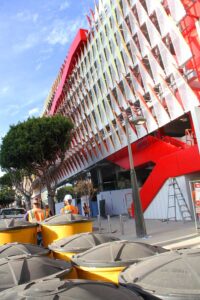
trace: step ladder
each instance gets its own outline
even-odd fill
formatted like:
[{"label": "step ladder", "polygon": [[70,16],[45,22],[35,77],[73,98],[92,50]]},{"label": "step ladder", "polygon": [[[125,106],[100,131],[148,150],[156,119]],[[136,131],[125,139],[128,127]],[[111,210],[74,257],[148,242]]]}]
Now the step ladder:
[{"label": "step ladder", "polygon": [[172,220],[178,221],[177,220],[177,206],[178,208],[182,218],[183,222],[190,221],[192,220],[192,216],[185,199],[176,179],[177,178],[171,178],[169,179],[168,192],[168,200],[167,217],[167,221]]}]

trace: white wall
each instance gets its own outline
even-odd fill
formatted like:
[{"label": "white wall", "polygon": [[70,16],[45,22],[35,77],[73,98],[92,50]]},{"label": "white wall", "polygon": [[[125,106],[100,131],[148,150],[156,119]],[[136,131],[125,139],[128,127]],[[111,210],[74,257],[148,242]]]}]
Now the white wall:
[{"label": "white wall", "polygon": [[[99,201],[105,199],[105,211],[106,215],[111,215],[127,214],[127,211],[131,204],[132,199],[131,194],[131,189],[123,189],[121,190],[107,191],[99,193],[97,196],[98,208],[99,210]],[[144,213],[144,219],[166,219],[167,217],[168,199],[168,195],[169,181],[167,180],[158,193]],[[189,201],[190,201],[190,197],[188,193],[185,176],[181,176],[176,178],[179,186],[189,208],[190,208]],[[176,204],[176,216],[177,220],[182,220],[179,210],[178,206]],[[169,217],[173,217],[175,216],[174,212],[174,208],[170,208],[169,213]],[[170,193],[173,191],[171,189]]]},{"label": "white wall", "polygon": [[112,215],[127,214],[127,211],[131,204],[132,199],[131,194],[131,189],[123,189],[119,190],[107,191],[99,193],[97,196],[98,210],[99,208],[99,201],[105,199],[105,209],[106,215]]},{"label": "white wall", "polygon": [[[147,219],[167,219],[168,198],[168,196],[169,180],[167,180],[158,193],[147,209],[144,214],[144,218]],[[190,207],[189,202],[189,197],[187,191],[186,183],[186,179],[185,176],[181,176],[176,178],[181,191],[188,205],[188,207]],[[176,204],[176,214],[177,220],[182,220],[179,210],[178,206]],[[175,208],[170,208],[169,211],[169,217],[173,217],[175,216],[174,209]]]}]

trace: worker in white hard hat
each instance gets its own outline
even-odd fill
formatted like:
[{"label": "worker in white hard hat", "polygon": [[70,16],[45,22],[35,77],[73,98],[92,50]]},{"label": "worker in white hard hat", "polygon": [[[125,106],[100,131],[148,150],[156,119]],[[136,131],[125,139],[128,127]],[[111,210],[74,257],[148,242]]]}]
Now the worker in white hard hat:
[{"label": "worker in white hard hat", "polygon": [[74,214],[78,214],[78,208],[76,206],[72,205],[72,196],[70,194],[66,194],[68,195],[65,195],[64,200],[64,206],[65,207],[61,208],[60,213],[63,214],[70,213]]}]

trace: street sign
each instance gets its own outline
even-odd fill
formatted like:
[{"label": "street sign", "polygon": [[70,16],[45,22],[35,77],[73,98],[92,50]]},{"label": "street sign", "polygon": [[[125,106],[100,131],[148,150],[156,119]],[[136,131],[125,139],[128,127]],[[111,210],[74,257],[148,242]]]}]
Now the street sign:
[{"label": "street sign", "polygon": [[200,179],[198,180],[190,181],[190,188],[192,201],[194,212],[195,221],[196,229],[199,230],[200,230]]}]

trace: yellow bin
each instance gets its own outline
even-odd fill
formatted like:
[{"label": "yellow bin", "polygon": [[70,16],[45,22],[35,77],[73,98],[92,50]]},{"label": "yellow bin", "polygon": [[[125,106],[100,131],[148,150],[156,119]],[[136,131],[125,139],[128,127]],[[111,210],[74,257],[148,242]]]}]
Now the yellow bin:
[{"label": "yellow bin", "polygon": [[52,253],[54,258],[63,259],[67,261],[71,261],[71,257],[75,254],[81,253],[94,247],[101,244],[113,241],[119,240],[118,238],[107,234],[102,234],[90,232],[85,232],[66,237],[61,239],[54,242],[47,247],[52,251]]},{"label": "yellow bin", "polygon": [[15,242],[24,243],[37,244],[37,224],[33,224],[26,221],[22,219],[17,219],[11,218],[13,219],[6,219],[6,218],[0,220],[0,245],[2,245],[6,243],[11,243]]},{"label": "yellow bin", "polygon": [[118,284],[118,279],[120,272],[124,270],[126,267],[127,266],[117,267],[98,267],[100,268],[94,267],[90,267],[76,266],[77,276],[79,279],[83,279],[94,280],[94,281],[98,280],[102,281],[111,282],[115,284]]},{"label": "yellow bin", "polygon": [[92,232],[92,220],[84,217],[80,215],[68,214],[64,214],[66,215],[57,215],[44,220],[41,224],[42,231],[43,245],[46,247],[55,241],[78,233],[87,232]]},{"label": "yellow bin", "polygon": [[50,250],[34,244],[26,243],[21,243],[15,242],[13,243],[8,243],[0,246],[0,259],[12,256],[26,255],[27,256],[47,256],[50,254]]},{"label": "yellow bin", "polygon": [[121,271],[128,266],[132,264],[137,262],[143,258],[167,251],[161,247],[153,246],[143,243],[130,242],[132,241],[119,240],[121,241],[115,241],[102,244],[80,254],[74,255],[71,259],[73,264],[77,271],[78,279],[99,280],[106,281],[116,283],[114,284],[119,284],[118,277]]}]

